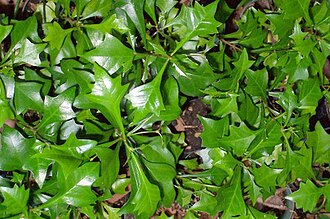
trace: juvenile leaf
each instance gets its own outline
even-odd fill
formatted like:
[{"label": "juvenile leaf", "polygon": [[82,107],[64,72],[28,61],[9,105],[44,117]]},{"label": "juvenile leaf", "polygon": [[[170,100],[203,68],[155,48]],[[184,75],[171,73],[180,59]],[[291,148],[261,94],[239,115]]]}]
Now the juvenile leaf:
[{"label": "juvenile leaf", "polygon": [[316,163],[326,163],[329,161],[330,157],[330,136],[324,129],[320,123],[318,122],[315,127],[315,131],[309,132],[307,134],[307,140],[306,144],[313,149],[313,161]]},{"label": "juvenile leaf", "polygon": [[217,33],[217,27],[221,24],[214,19],[215,12],[217,7],[216,6],[217,2],[214,2],[204,7],[197,2],[196,2],[193,7],[182,6],[180,13],[174,20],[170,22],[167,26],[172,26],[173,24],[176,28],[176,32],[178,32],[181,38],[180,44],[176,47],[178,48],[186,42],[192,38],[199,35],[206,36],[213,33]]},{"label": "juvenile leaf", "polygon": [[254,61],[250,61],[248,55],[247,51],[244,47],[244,49],[240,56],[239,60],[238,60],[232,63],[236,68],[238,70],[237,74],[238,76],[234,78],[237,78],[239,80],[246,71],[253,65]]},{"label": "juvenile leaf", "polygon": [[230,128],[229,135],[225,136],[218,140],[218,145],[227,148],[232,148],[234,153],[238,156],[242,156],[245,152],[246,153],[248,148],[257,135],[263,129],[257,130],[256,131],[249,129],[244,123],[240,123],[242,124],[238,127],[231,125]]},{"label": "juvenile leaf", "polygon": [[294,0],[290,1],[280,0],[275,2],[285,11],[285,17],[292,20],[295,20],[300,17],[304,17],[307,21],[310,21],[309,12],[308,13],[310,0]]},{"label": "juvenile leaf", "polygon": [[105,33],[107,33],[112,34],[110,33],[114,30],[117,31],[122,34],[126,33],[129,29],[128,28],[125,24],[123,19],[118,19],[115,14],[114,14],[110,16],[110,17],[103,21],[99,24],[93,24],[85,25],[85,28],[89,28],[99,30]]},{"label": "juvenile leaf", "polygon": [[137,87],[130,91],[126,97],[132,104],[132,106],[136,109],[134,113],[134,118],[133,123],[135,123],[146,117],[147,115],[151,113],[157,115],[155,116],[160,116],[160,112],[166,108],[164,108],[163,99],[160,90],[160,86],[162,78],[162,74],[159,74],[150,82]]},{"label": "juvenile leaf", "polygon": [[246,215],[246,207],[245,203],[243,199],[241,184],[241,170],[240,168],[236,168],[235,173],[230,183],[229,187],[224,187],[220,189],[218,197],[217,196],[218,201],[218,205],[220,210],[223,211],[223,218],[232,218],[235,216],[242,216],[242,217]]},{"label": "juvenile leaf", "polygon": [[14,101],[17,115],[29,109],[38,110],[36,111],[42,112],[43,110],[43,101],[40,94],[40,91],[42,87],[42,84],[34,82],[28,82],[26,81],[22,82],[16,82],[15,87],[15,92]]},{"label": "juvenile leaf", "polygon": [[23,41],[22,42],[17,44],[14,49],[16,49],[19,51],[18,55],[15,56],[14,63],[16,64],[20,64],[24,63],[29,64],[33,66],[40,66],[42,63],[39,56],[44,50],[46,46],[46,44],[45,43],[39,44],[35,44],[30,42],[30,40],[26,39]]},{"label": "juvenile leaf", "polygon": [[12,30],[11,35],[11,48],[14,48],[19,42],[24,41],[27,39],[29,39],[34,43],[41,43],[41,40],[39,36],[38,35],[38,30],[37,32],[38,26],[37,20],[36,16],[32,16],[28,18],[28,19],[20,21],[15,22],[14,27]]},{"label": "juvenile leaf", "polygon": [[145,166],[148,170],[153,178],[158,182],[160,188],[162,199],[162,203],[166,206],[171,206],[175,198],[176,193],[173,184],[173,180],[176,175],[175,161],[173,156],[169,150],[167,149],[165,144],[159,138],[153,141],[149,144],[144,146],[142,149],[143,155],[144,153],[145,158],[143,162]]},{"label": "juvenile leaf", "polygon": [[307,180],[306,183],[301,183],[300,186],[299,190],[293,193],[285,198],[295,202],[298,208],[302,208],[306,213],[308,211],[312,213],[319,199],[322,194],[322,190],[318,188],[309,180]]},{"label": "juvenile leaf", "polygon": [[296,109],[298,106],[297,97],[290,86],[288,86],[287,85],[286,90],[283,94],[282,92],[280,93],[270,92],[270,96],[273,96],[278,98],[277,102],[282,106],[286,113],[286,124],[290,119],[291,115],[294,109]]},{"label": "juvenile leaf", "polygon": [[277,184],[277,179],[279,172],[280,174],[282,170],[280,169],[274,169],[269,167],[265,164],[258,168],[256,168],[253,170],[253,174],[254,176],[256,184],[263,188],[267,191],[271,191],[271,188],[274,188]]},{"label": "juvenile leaf", "polygon": [[150,182],[146,176],[139,161],[137,156],[133,152],[129,161],[132,183],[132,193],[128,201],[120,211],[123,213],[128,212],[134,212],[137,217],[142,219],[143,218],[148,218],[153,215],[157,207],[160,200],[160,191],[158,187]]},{"label": "juvenile leaf", "polygon": [[75,206],[79,207],[83,207],[92,204],[96,201],[96,195],[91,191],[91,186],[98,177],[99,175],[99,163],[94,162],[90,162],[85,164],[77,169],[71,172],[71,175],[65,178],[61,178],[58,180],[59,186],[59,190],[57,194],[39,207],[41,209],[46,208],[52,205],[57,204],[64,203]]},{"label": "juvenile leaf", "polygon": [[199,197],[199,201],[193,205],[190,209],[191,210],[206,212],[211,214],[211,216],[214,216],[217,212],[217,206],[218,202],[217,200],[213,195],[206,191],[201,191]]},{"label": "juvenile leaf", "polygon": [[174,120],[179,117],[181,113],[181,109],[179,106],[179,89],[178,85],[176,81],[173,77],[169,77],[166,81],[163,90],[162,88],[162,92],[164,99],[163,99],[165,110],[161,111],[160,114],[160,119],[166,121],[170,121]]},{"label": "juvenile leaf", "polygon": [[128,17],[130,18],[141,35],[144,45],[146,45],[146,31],[144,17],[143,13],[143,9],[145,2],[145,0],[124,0],[126,4],[123,8],[126,12]]},{"label": "juvenile leaf", "polygon": [[314,112],[318,104],[318,102],[322,97],[322,93],[320,87],[320,83],[318,79],[316,78],[311,78],[307,80],[302,82],[299,87],[299,97],[298,99],[300,106],[299,108],[303,109],[307,109],[310,112]]},{"label": "juvenile leaf", "polygon": [[203,146],[208,147],[216,147],[221,146],[218,144],[218,140],[224,136],[227,133],[229,124],[229,119],[228,117],[218,120],[208,119],[210,118],[198,117],[201,122],[204,130],[201,135]]},{"label": "juvenile leaf", "polygon": [[120,108],[120,104],[128,88],[128,84],[123,86],[121,84],[121,77],[112,78],[106,71],[99,66],[100,65],[94,64],[95,76],[95,83],[92,90],[92,93],[86,96],[88,99],[95,104],[95,108],[99,109],[113,126],[117,128],[122,132],[124,132],[124,127],[122,121]]},{"label": "juvenile leaf", "polygon": [[0,43],[9,35],[13,27],[14,26],[6,26],[0,25]]},{"label": "juvenile leaf", "polygon": [[59,23],[53,21],[52,26],[47,27],[49,28],[48,32],[49,31],[47,35],[44,39],[45,42],[49,42],[51,49],[55,49],[60,50],[67,35],[71,33],[74,30],[72,29],[62,29]]},{"label": "juvenile leaf", "polygon": [[0,149],[0,169],[3,171],[22,170],[23,165],[27,162],[29,157],[30,157],[36,153],[34,150],[33,146],[36,140],[33,138],[26,138],[18,131],[7,126],[5,126],[1,136],[1,143],[2,145]]},{"label": "juvenile leaf", "polygon": [[266,93],[267,86],[268,82],[268,73],[265,67],[261,70],[255,71],[255,72],[251,70],[247,70],[245,74],[246,74],[248,80],[247,82],[247,86],[245,89],[250,95],[254,96],[258,96],[262,97],[262,98],[265,102],[267,98]]},{"label": "juvenile leaf", "polygon": [[170,69],[174,77],[178,82],[180,87],[180,91],[185,94],[189,96],[199,96],[203,95],[202,90],[206,88],[216,80],[216,76],[213,71],[206,58],[204,57],[200,58],[200,63],[193,62],[188,56],[184,55],[176,55],[173,59],[173,65]]},{"label": "juvenile leaf", "polygon": [[29,197],[29,190],[25,190],[24,186],[18,187],[16,183],[13,188],[5,187],[0,187],[0,190],[3,196],[4,200],[5,201],[1,203],[1,206],[5,206],[7,208],[3,211],[5,211],[7,215],[13,215],[21,213],[23,213],[27,214],[28,207],[27,204]]},{"label": "juvenile leaf", "polygon": [[96,16],[105,17],[109,12],[112,6],[113,2],[112,0],[92,0],[88,2],[83,11],[82,15],[84,18],[85,19]]},{"label": "juvenile leaf", "polygon": [[116,38],[110,34],[106,34],[104,39],[101,44],[94,49],[82,55],[86,59],[91,62],[95,62],[97,63],[108,71],[110,75],[116,72],[119,68],[123,67],[124,71],[129,69],[132,65],[132,61],[134,56],[134,51],[130,49],[125,46]]},{"label": "juvenile leaf", "polygon": [[222,118],[228,115],[228,114],[237,113],[238,113],[237,98],[237,96],[235,95],[230,95],[229,97],[225,98],[221,98],[213,99],[211,103],[212,111],[213,115],[218,117]]},{"label": "juvenile leaf", "polygon": [[115,150],[112,150],[108,148],[95,148],[94,150],[99,158],[101,162],[101,175],[95,183],[94,185],[96,186],[100,186],[101,188],[108,189],[110,188],[117,178],[119,172],[120,164],[119,155],[119,151],[120,147],[118,145]]},{"label": "juvenile leaf", "polygon": [[72,88],[67,90],[59,95],[55,97],[46,96],[44,102],[44,114],[40,124],[38,128],[38,132],[45,134],[45,136],[56,136],[59,126],[59,124],[63,121],[71,119],[75,117],[75,113],[72,109],[72,103],[74,99],[75,93],[75,88]]}]

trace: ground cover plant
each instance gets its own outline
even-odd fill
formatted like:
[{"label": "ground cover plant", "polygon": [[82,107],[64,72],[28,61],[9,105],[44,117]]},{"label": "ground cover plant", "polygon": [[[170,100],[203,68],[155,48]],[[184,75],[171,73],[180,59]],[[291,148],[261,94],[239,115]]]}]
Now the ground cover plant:
[{"label": "ground cover plant", "polygon": [[0,40],[1,44],[0,65],[0,218],[242,218],[300,218],[309,217],[328,218],[330,191],[329,177],[330,143],[329,83],[330,73],[330,1],[291,0],[195,1],[149,0],[55,0],[51,1],[0,2]]}]

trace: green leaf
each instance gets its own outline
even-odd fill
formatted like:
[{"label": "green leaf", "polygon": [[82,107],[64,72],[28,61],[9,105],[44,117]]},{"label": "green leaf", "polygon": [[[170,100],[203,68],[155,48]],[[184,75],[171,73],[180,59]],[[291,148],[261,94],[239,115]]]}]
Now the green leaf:
[{"label": "green leaf", "polygon": [[44,50],[46,46],[46,44],[45,43],[39,44],[35,44],[30,42],[30,40],[26,39],[23,41],[22,42],[17,44],[14,49],[19,51],[18,55],[15,56],[14,61],[15,64],[20,64],[25,63],[34,66],[40,66],[42,63],[39,56]]},{"label": "green leaf", "polygon": [[41,112],[43,111],[43,101],[40,94],[40,91],[42,87],[42,84],[34,82],[29,82],[26,81],[22,82],[16,82],[15,87],[15,93],[14,100],[16,111],[17,114],[21,114],[21,113],[30,109],[32,109]]},{"label": "green leaf", "polygon": [[309,132],[307,134],[307,139],[306,144],[313,149],[313,162],[318,163],[326,163],[329,161],[330,157],[330,136],[324,129],[319,122],[318,122],[315,127],[315,131]]},{"label": "green leaf", "polygon": [[98,65],[96,64],[94,65],[95,77],[95,83],[92,90],[91,94],[87,95],[87,98],[94,104],[93,108],[99,109],[107,119],[113,126],[117,128],[123,133],[125,132],[124,127],[122,122],[120,104],[128,88],[128,84],[123,86],[121,84],[121,77],[119,76],[115,78],[110,77],[108,73]]},{"label": "green leaf", "polygon": [[245,122],[247,124],[253,127],[257,127],[258,119],[260,119],[260,116],[262,116],[260,113],[260,107],[254,103],[251,96],[247,94],[241,94],[238,98],[239,105],[238,114],[241,120]]},{"label": "green leaf", "polygon": [[200,194],[196,193],[199,195],[199,201],[193,205],[190,209],[191,210],[206,212],[210,214],[213,216],[218,212],[217,208],[216,208],[218,203],[216,198],[211,194],[205,190],[200,192],[198,193]]},{"label": "green leaf", "polygon": [[45,38],[44,39],[45,42],[49,42],[50,46],[51,49],[55,49],[60,50],[62,47],[64,41],[68,34],[70,34],[73,30],[72,28],[63,30],[59,23],[53,21],[52,26],[48,26],[48,32]]},{"label": "green leaf", "polygon": [[121,43],[118,39],[113,36],[109,34],[105,34],[105,38],[103,39],[101,44],[94,49],[82,55],[82,57],[86,59],[91,62],[96,62],[108,71],[110,75],[114,73],[122,67],[123,67],[124,71],[128,70],[132,65],[134,55],[134,51],[128,48]]},{"label": "green leaf", "polygon": [[137,155],[131,152],[129,163],[131,173],[132,193],[128,201],[122,208],[119,212],[124,213],[129,212],[134,213],[137,218],[148,218],[153,215],[156,209],[161,198],[160,195],[160,191],[158,187],[150,182],[144,173],[141,164],[138,159]]},{"label": "green leaf", "polygon": [[248,81],[247,80],[247,85],[245,89],[251,96],[260,96],[265,101],[267,100],[266,91],[267,93],[268,77],[268,73],[265,67],[261,70],[255,71],[255,72],[251,70],[247,70],[245,73],[247,77]]},{"label": "green leaf", "polygon": [[158,73],[156,77],[150,82],[137,87],[136,87],[130,91],[126,97],[132,104],[133,107],[136,108],[134,112],[134,118],[133,123],[136,123],[144,118],[151,113],[157,116],[160,116],[160,112],[165,109],[162,96],[160,91],[160,87],[162,78],[162,73]]},{"label": "green leaf", "polygon": [[233,175],[235,167],[241,164],[238,160],[235,159],[231,153],[225,151],[220,149],[221,148],[215,148],[211,150],[210,149],[209,155],[212,160],[212,165],[217,168],[221,169],[227,173],[230,177]]},{"label": "green leaf", "polygon": [[38,35],[38,25],[36,16],[32,16],[28,18],[28,19],[20,21],[15,22],[14,27],[11,33],[11,48],[14,48],[19,42],[24,41],[27,39],[34,43],[41,43],[41,39]]},{"label": "green leaf", "polygon": [[180,13],[175,19],[166,25],[167,27],[171,26],[175,26],[175,32],[179,35],[181,39],[175,50],[173,54],[185,44],[189,40],[198,35],[205,36],[209,34],[217,33],[218,32],[217,28],[220,24],[214,17],[216,9],[217,2],[214,2],[204,7],[197,2],[196,1],[193,7],[182,6]]},{"label": "green leaf", "polygon": [[221,98],[213,99],[211,102],[212,114],[215,116],[222,118],[228,115],[228,114],[237,113],[238,113],[237,98],[237,96],[235,95],[229,95],[229,97],[220,99]]},{"label": "green leaf", "polygon": [[160,119],[166,121],[172,121],[179,117],[181,113],[181,109],[179,106],[179,89],[178,85],[176,81],[173,77],[169,77],[166,81],[163,89],[160,90],[164,91],[162,93],[165,110],[161,111],[160,114]]},{"label": "green leaf", "polygon": [[92,204],[96,201],[96,195],[92,192],[91,187],[94,182],[98,177],[100,168],[99,167],[99,163],[94,162],[90,162],[83,165],[77,169],[71,172],[70,176],[63,178],[58,178],[59,190],[56,195],[40,206],[37,207],[40,209],[46,208],[55,204],[60,204],[64,203],[78,207],[83,207]]},{"label": "green leaf", "polygon": [[23,165],[27,162],[29,157],[35,154],[34,148],[33,146],[36,140],[33,138],[26,138],[18,131],[7,126],[5,126],[1,136],[1,143],[2,145],[0,149],[0,169],[3,171],[22,170]]},{"label": "green leaf", "polygon": [[246,214],[246,206],[243,197],[241,185],[241,170],[240,168],[236,168],[235,172],[229,186],[221,188],[218,194],[218,206],[219,210],[223,211],[223,213],[222,217],[225,218],[232,218],[235,216],[245,216]]},{"label": "green leaf", "polygon": [[108,14],[112,6],[113,2],[112,0],[92,0],[88,2],[88,3],[85,7],[82,14],[83,18],[85,19],[97,16],[102,17],[107,17]]},{"label": "green leaf", "polygon": [[198,62],[193,62],[188,56],[184,55],[176,55],[172,60],[172,65],[170,69],[171,73],[178,82],[180,87],[180,91],[185,94],[189,96],[202,96],[203,94],[202,90],[206,88],[210,85],[216,80],[216,76],[213,71],[207,60],[204,56],[199,57]]},{"label": "green leaf", "polygon": [[306,183],[301,183],[300,186],[299,190],[293,193],[286,197],[286,199],[296,202],[297,208],[301,208],[306,212],[308,211],[312,213],[319,199],[322,194],[322,190],[318,188],[309,180],[307,180]]},{"label": "green leaf", "polygon": [[261,190],[259,186],[255,184],[254,176],[248,171],[244,170],[246,175],[248,176],[246,181],[246,185],[244,184],[246,187],[247,192],[248,190],[249,197],[251,200],[253,205],[255,205],[259,197],[262,197]]},{"label": "green leaf", "polygon": [[9,119],[14,119],[14,115],[9,105],[9,101],[8,100],[4,100],[0,99],[0,127],[2,127],[6,120]]},{"label": "green leaf", "polygon": [[177,3],[177,1],[175,0],[156,0],[156,5],[159,9],[160,7],[160,9],[162,13],[166,13],[170,11]]},{"label": "green leaf", "polygon": [[72,103],[74,99],[75,93],[75,88],[72,88],[67,90],[59,95],[55,97],[46,96],[44,102],[44,114],[42,119],[38,128],[38,132],[39,132],[48,137],[55,136],[59,127],[58,124],[59,124],[63,121],[65,121],[71,119],[75,117],[75,114],[71,107],[72,107]]},{"label": "green leaf", "polygon": [[320,87],[320,81],[316,78],[311,78],[307,80],[302,82],[299,87],[299,92],[298,101],[300,105],[299,108],[302,109],[307,110],[312,113],[314,112],[317,106],[319,101],[322,97],[322,93]]},{"label": "green leaf", "polygon": [[145,159],[142,161],[146,168],[150,173],[150,174],[158,183],[161,191],[162,203],[166,206],[171,206],[175,198],[176,194],[173,183],[174,178],[176,175],[175,160],[171,152],[167,149],[165,145],[160,138],[158,138],[146,145],[142,146],[141,151],[143,152]]},{"label": "green leaf", "polygon": [[10,25],[6,26],[0,25],[0,43],[8,36],[13,28],[14,27]]},{"label": "green leaf", "polygon": [[312,168],[313,168],[312,162],[313,158],[312,148],[307,149],[305,145],[303,145],[301,149],[293,154],[293,157],[291,154],[291,159],[290,157],[292,163],[296,163],[291,167],[292,169],[292,174],[295,178],[299,178],[303,180],[311,179],[315,177],[315,174]]},{"label": "green leaf", "polygon": [[202,138],[202,143],[204,147],[210,147],[212,148],[220,146],[217,141],[224,136],[227,133],[229,124],[229,117],[225,117],[225,118],[219,120],[215,120],[208,118],[202,117],[198,117],[201,122],[203,126],[204,131],[202,133],[200,137]]},{"label": "green leaf", "polygon": [[267,191],[271,192],[270,191],[277,185],[277,180],[276,180],[279,174],[283,170],[279,169],[274,169],[269,167],[265,164],[263,164],[260,168],[256,168],[252,170],[255,180],[256,184],[258,185]]},{"label": "green leaf", "polygon": [[146,30],[143,12],[143,8],[145,4],[145,0],[124,0],[125,4],[123,8],[123,9],[134,24],[136,28],[139,32],[142,38],[143,42],[144,45],[148,45],[146,43]]},{"label": "green leaf", "polygon": [[7,215],[7,216],[16,214],[23,213],[27,215],[28,208],[27,204],[29,199],[29,189],[25,190],[24,186],[18,187],[16,183],[13,188],[5,187],[0,187],[0,190],[3,196],[4,200],[0,205],[6,207],[5,211]]},{"label": "green leaf", "polygon": [[41,158],[50,160],[58,162],[62,168],[63,173],[66,178],[79,166],[79,164],[85,159],[89,160],[85,153],[89,151],[95,147],[97,143],[93,140],[81,139],[77,139],[75,135],[71,134],[64,144],[59,146],[54,145],[48,148],[45,148],[42,153],[35,156],[37,158]]},{"label": "green leaf", "polygon": [[104,32],[102,33],[107,33],[111,34],[113,30],[114,31],[117,31],[122,34],[126,33],[129,29],[128,28],[125,24],[123,19],[122,18],[118,19],[115,14],[111,15],[111,16],[100,23],[98,24],[89,24],[85,25],[85,28],[88,28],[98,30]]},{"label": "green leaf", "polygon": [[40,188],[42,188],[45,182],[47,176],[47,172],[50,165],[52,161],[32,156],[29,158],[28,158],[26,163],[24,164],[23,169],[31,171],[33,175],[33,177]]},{"label": "green leaf", "polygon": [[286,86],[286,89],[284,93],[283,92],[279,92],[275,93],[276,92],[271,92],[269,93],[271,97],[272,96],[278,98],[277,102],[285,111],[286,115],[286,119],[285,123],[288,123],[291,117],[292,113],[294,109],[298,108],[299,105],[298,104],[297,97],[293,91],[294,90],[290,87],[292,86]]},{"label": "green leaf", "polygon": [[63,92],[73,86],[78,85],[80,86],[81,92],[88,93],[91,91],[90,87],[90,83],[94,82],[94,78],[92,74],[86,70],[84,70],[84,65],[74,60],[70,59],[68,60],[62,60],[60,64],[61,64],[61,69],[63,72],[58,79],[60,80],[62,84],[56,89],[56,93],[60,93]]},{"label": "green leaf", "polygon": [[285,11],[285,18],[292,20],[296,20],[298,18],[302,17],[306,19],[308,21],[310,21],[309,12],[309,7],[310,1],[308,0],[295,0],[289,1],[281,0],[277,0],[276,3],[277,5]]},{"label": "green leaf", "polygon": [[273,215],[267,214],[263,212],[261,212],[250,206],[248,206],[248,213],[247,218],[252,219],[266,218],[269,219],[276,219],[277,217]]},{"label": "green leaf", "polygon": [[105,189],[109,189],[115,181],[117,178],[119,172],[120,164],[119,155],[119,151],[120,147],[118,145],[115,150],[112,150],[108,148],[96,148],[92,151],[95,151],[101,162],[101,175],[95,183],[94,186],[98,187]]},{"label": "green leaf", "polygon": [[244,123],[240,123],[242,124],[238,127],[231,125],[229,129],[230,129],[229,134],[228,136],[225,136],[218,140],[218,145],[225,148],[232,148],[234,153],[238,156],[242,156],[246,152],[250,145],[257,135],[259,133],[263,130],[261,129],[256,131],[249,129]]}]

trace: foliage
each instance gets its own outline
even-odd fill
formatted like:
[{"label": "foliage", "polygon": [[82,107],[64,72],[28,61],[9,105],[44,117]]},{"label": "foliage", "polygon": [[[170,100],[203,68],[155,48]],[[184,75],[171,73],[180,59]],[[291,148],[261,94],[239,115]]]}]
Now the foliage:
[{"label": "foliage", "polygon": [[[136,218],[149,218],[161,206],[169,207],[175,201],[188,210],[187,218],[195,218],[202,212],[229,218],[236,216],[243,218],[274,218],[274,212],[261,212],[246,203],[256,203],[259,197],[264,200],[275,192],[276,188],[283,187],[299,178],[303,181],[299,190],[286,197],[305,211],[313,212],[320,208],[330,209],[329,179],[319,174],[312,165],[327,169],[330,157],[329,135],[319,120],[315,126],[309,124],[312,117],[318,117],[317,110],[320,101],[329,99],[329,82],[323,73],[323,68],[330,53],[330,7],[328,1],[276,0],[269,10],[253,7],[254,1],[243,1],[237,7],[243,13],[234,21],[237,31],[227,32],[231,12],[235,11],[222,0],[211,1],[204,5],[194,0],[186,5],[174,0],[91,0],[52,0],[39,4],[32,16],[20,21],[3,16],[0,20],[0,39],[2,43],[0,69],[0,127],[4,127],[1,133],[0,164],[0,216],[8,218],[78,218],[84,215],[90,218],[117,218],[123,214],[134,214]],[[185,100],[198,98],[211,107],[210,114],[198,117],[205,129],[201,135],[202,148],[198,153],[200,160],[182,157],[184,143],[182,133],[174,133],[170,123],[179,117]],[[120,209],[106,201],[129,190],[131,195]],[[15,128],[5,125],[11,120],[15,122]],[[322,206],[316,206],[322,195]],[[167,218],[163,213],[159,218]]]}]

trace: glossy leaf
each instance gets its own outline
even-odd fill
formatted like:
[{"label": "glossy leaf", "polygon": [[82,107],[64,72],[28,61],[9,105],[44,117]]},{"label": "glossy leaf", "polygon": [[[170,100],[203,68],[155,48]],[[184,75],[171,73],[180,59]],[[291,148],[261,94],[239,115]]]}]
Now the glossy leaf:
[{"label": "glossy leaf", "polygon": [[54,204],[65,203],[70,205],[83,207],[92,204],[96,201],[96,195],[91,191],[91,186],[98,177],[99,175],[99,163],[94,162],[90,162],[83,165],[77,169],[72,172],[71,171],[71,175],[63,179],[59,180],[59,190],[57,194],[42,205],[38,207],[40,209],[45,208]]},{"label": "glossy leaf", "polygon": [[300,92],[299,93],[299,97],[298,99],[300,106],[299,108],[305,109],[311,112],[314,112],[318,104],[318,102],[322,97],[322,93],[320,87],[320,82],[316,79],[310,79],[306,81],[303,81],[300,87],[299,88]]},{"label": "glossy leaf", "polygon": [[233,177],[229,186],[229,187],[221,189],[218,196],[218,205],[220,210],[223,211],[223,217],[226,218],[231,218],[235,216],[245,216],[246,212],[246,208],[242,193],[241,186],[241,172],[240,168],[236,168],[235,173]]},{"label": "glossy leaf", "polygon": [[2,145],[0,151],[0,169],[4,171],[17,170],[22,170],[24,164],[29,160],[26,158],[29,158],[36,153],[33,146],[36,140],[33,138],[26,138],[18,131],[7,126],[6,125],[1,136],[1,143]]},{"label": "glossy leaf", "polygon": [[29,190],[25,190],[24,186],[19,187],[15,184],[13,188],[5,187],[0,187],[0,190],[4,199],[4,202],[0,204],[6,208],[4,210],[7,215],[13,215],[21,213],[23,213],[27,216],[28,207],[27,205],[29,197]]},{"label": "glossy leaf", "polygon": [[220,146],[226,148],[232,148],[234,153],[239,156],[243,155],[247,150],[250,145],[257,135],[261,130],[259,130],[255,131],[250,129],[243,123],[238,127],[234,126],[230,126],[229,132],[229,136],[225,136],[218,140],[219,147]]},{"label": "glossy leaf", "polygon": [[[306,183],[302,183],[300,184],[300,188],[295,192],[286,197],[286,198],[295,202],[298,208],[303,208],[304,211],[307,211],[312,212],[316,206],[317,203],[319,199],[322,194],[322,190],[319,189],[309,180],[308,179]],[[305,198],[308,197],[307,199]]]},{"label": "glossy leaf", "polygon": [[134,113],[134,118],[133,123],[136,123],[142,119],[144,119],[147,115],[152,114],[157,115],[155,116],[160,116],[160,112],[165,109],[162,96],[160,91],[160,87],[162,78],[162,74],[159,74],[150,82],[142,85],[135,88],[130,91],[126,97],[132,104],[132,106],[136,109]]},{"label": "glossy leaf", "polygon": [[139,161],[137,156],[132,152],[129,163],[131,172],[132,184],[132,193],[128,201],[121,210],[121,212],[132,212],[132,211],[136,212],[136,216],[139,218],[147,218],[151,216],[156,209],[159,201],[160,201],[160,191],[158,187],[150,182],[146,176]]},{"label": "glossy leaf", "polygon": [[113,2],[112,0],[92,0],[88,2],[83,11],[82,15],[84,18],[85,19],[96,16],[106,16],[112,6]]},{"label": "glossy leaf", "polygon": [[114,73],[122,67],[125,70],[129,69],[132,65],[133,55],[134,57],[134,51],[130,49],[125,46],[116,38],[110,34],[106,34],[104,39],[101,44],[94,49],[82,55],[86,59],[91,62],[95,62],[97,63],[108,71],[110,75]]},{"label": "glossy leaf", "polygon": [[145,0],[124,0],[125,4],[123,8],[127,14],[127,15],[131,20],[134,24],[136,28],[139,32],[142,38],[144,46],[145,44],[146,46],[146,31],[143,12],[143,7],[145,3]]},{"label": "glossy leaf", "polygon": [[309,132],[308,132],[307,136],[307,140],[306,144],[313,149],[313,154],[314,154],[313,158],[314,162],[321,163],[326,162],[329,160],[330,156],[329,149],[330,151],[330,136],[324,129],[321,125],[320,123],[317,123],[315,127],[315,131]]},{"label": "glossy leaf", "polygon": [[65,121],[71,119],[75,117],[75,113],[72,109],[72,103],[74,99],[75,92],[75,88],[72,88],[67,90],[59,95],[55,97],[46,96],[44,100],[44,114],[38,129],[39,132],[45,134],[45,136],[51,137],[55,135],[56,135],[57,132],[59,127],[58,125],[63,121]]},{"label": "glossy leaf", "polygon": [[19,114],[30,109],[36,110],[40,112],[44,111],[43,110],[43,100],[40,94],[40,91],[42,87],[42,84],[34,82],[19,82],[15,84],[15,95],[14,99],[16,111]]},{"label": "glossy leaf", "polygon": [[258,96],[262,97],[263,100],[266,100],[266,94],[267,90],[266,90],[268,82],[268,73],[266,69],[264,67],[264,69],[259,71],[255,71],[255,72],[251,70],[246,71],[246,75],[248,80],[247,82],[247,86],[245,90],[251,95],[254,96]]},{"label": "glossy leaf", "polygon": [[177,55],[174,60],[173,65],[171,69],[172,74],[177,80],[179,84],[181,92],[189,96],[199,96],[203,95],[202,90],[206,88],[216,80],[216,76],[207,61],[204,57],[201,58],[199,63],[194,62],[184,55]]},{"label": "glossy leaf", "polygon": [[63,30],[59,23],[55,22],[51,26],[47,27],[49,28],[47,36],[44,39],[45,42],[49,42],[51,49],[55,49],[60,50],[67,35],[71,33],[74,30],[72,29],[67,29]]},{"label": "glossy leaf", "polygon": [[207,118],[201,117],[199,117],[204,129],[203,133],[201,135],[203,146],[208,147],[216,147],[220,146],[218,142],[218,140],[224,136],[227,133],[228,129],[229,122],[228,117],[226,117],[220,120],[215,120]]},{"label": "glossy leaf", "polygon": [[180,44],[178,44],[176,49],[178,49],[186,42],[192,38],[199,35],[203,36],[214,33],[217,33],[217,27],[221,24],[213,18],[214,16],[216,8],[216,2],[212,3],[205,7],[202,7],[197,1],[193,7],[187,7],[183,6],[179,14],[174,20],[170,22],[167,26],[178,26],[178,29],[175,31],[180,34],[181,39]]},{"label": "glossy leaf", "polygon": [[95,76],[95,83],[92,90],[91,94],[87,95],[87,97],[91,102],[95,104],[94,107],[100,110],[112,125],[117,128],[122,132],[124,132],[124,128],[121,117],[120,104],[129,86],[127,85],[122,86],[121,81],[121,77],[112,78],[106,71],[99,66],[100,65],[94,64]]}]

